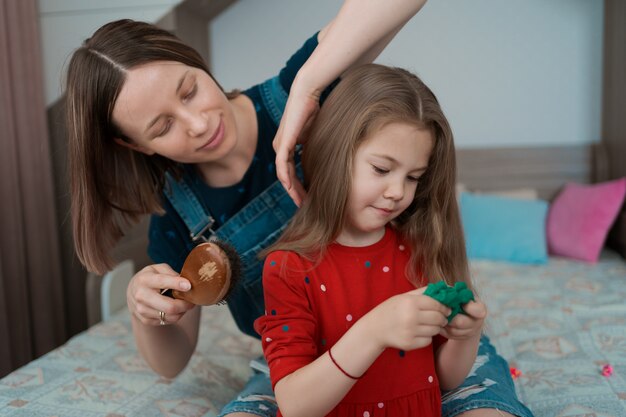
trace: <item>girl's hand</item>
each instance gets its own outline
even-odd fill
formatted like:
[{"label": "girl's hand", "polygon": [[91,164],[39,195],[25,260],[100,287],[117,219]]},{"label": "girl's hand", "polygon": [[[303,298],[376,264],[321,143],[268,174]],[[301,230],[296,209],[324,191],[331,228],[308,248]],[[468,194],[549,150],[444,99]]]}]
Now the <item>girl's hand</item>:
[{"label": "girl's hand", "polygon": [[372,335],[382,349],[389,347],[405,350],[411,350],[421,348],[431,344],[433,336],[439,334],[447,323],[447,316],[451,313],[450,309],[432,298],[423,294],[426,286],[418,289],[394,296],[380,304],[363,317],[369,327]]},{"label": "girl's hand", "polygon": [[160,324],[160,311],[165,312],[165,323],[170,324],[175,323],[188,311],[193,308],[194,304],[181,300],[177,300],[161,294],[162,289],[177,289],[185,292],[190,289],[189,281],[180,277],[168,264],[157,264],[145,267],[133,276],[127,288],[127,303],[130,312],[140,320],[143,324],[156,326]]},{"label": "girl's hand", "polygon": [[299,87],[298,77],[296,76],[276,135],[273,142],[273,146],[276,153],[276,164],[277,176],[293,201],[299,208],[304,198],[306,193],[296,174],[294,159],[294,154],[296,143],[301,143],[305,137],[306,130],[310,127],[319,110],[319,92]]},{"label": "girl's hand", "polygon": [[448,339],[459,340],[466,340],[480,335],[483,327],[484,321],[487,315],[487,309],[484,303],[479,300],[475,301],[471,301],[462,307],[466,314],[457,314],[452,321],[442,329],[441,334]]}]

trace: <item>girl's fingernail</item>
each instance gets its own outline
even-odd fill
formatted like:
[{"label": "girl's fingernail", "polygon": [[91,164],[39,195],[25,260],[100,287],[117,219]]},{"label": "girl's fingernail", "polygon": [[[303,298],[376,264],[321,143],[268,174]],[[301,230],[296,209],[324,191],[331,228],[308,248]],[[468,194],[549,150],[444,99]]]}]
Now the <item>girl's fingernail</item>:
[{"label": "girl's fingernail", "polygon": [[186,281],[180,283],[180,288],[183,290],[189,290],[191,287],[190,283]]}]

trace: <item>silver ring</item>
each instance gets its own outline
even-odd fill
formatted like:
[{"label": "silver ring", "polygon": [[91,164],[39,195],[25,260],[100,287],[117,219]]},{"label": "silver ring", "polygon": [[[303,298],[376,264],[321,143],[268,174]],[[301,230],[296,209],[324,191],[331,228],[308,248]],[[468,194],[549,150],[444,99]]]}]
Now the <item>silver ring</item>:
[{"label": "silver ring", "polygon": [[159,311],[159,318],[160,322],[159,323],[160,325],[164,325],[166,324],[165,317],[165,313],[163,311]]}]

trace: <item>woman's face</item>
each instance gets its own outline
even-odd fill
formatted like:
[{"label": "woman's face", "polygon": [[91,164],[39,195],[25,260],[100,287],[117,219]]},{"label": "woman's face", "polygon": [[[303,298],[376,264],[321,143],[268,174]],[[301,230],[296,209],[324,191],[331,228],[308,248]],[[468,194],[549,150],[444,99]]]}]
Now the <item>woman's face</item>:
[{"label": "woman's face", "polygon": [[177,62],[169,61],[159,61],[138,66],[128,71],[127,76],[113,109],[113,121],[132,142],[128,147],[147,154],[158,154],[176,161],[186,163],[202,163],[216,161],[228,155],[237,144],[237,131],[232,109],[225,95],[209,75],[200,69]]}]

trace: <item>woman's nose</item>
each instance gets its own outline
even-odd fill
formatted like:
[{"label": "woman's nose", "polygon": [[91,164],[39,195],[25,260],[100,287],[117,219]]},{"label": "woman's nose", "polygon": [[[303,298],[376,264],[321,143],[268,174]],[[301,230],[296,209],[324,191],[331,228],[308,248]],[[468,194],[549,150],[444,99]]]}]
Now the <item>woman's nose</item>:
[{"label": "woman's nose", "polygon": [[200,136],[205,133],[208,129],[209,125],[208,118],[206,114],[202,112],[189,112],[186,116],[187,127],[189,136],[194,137]]}]

